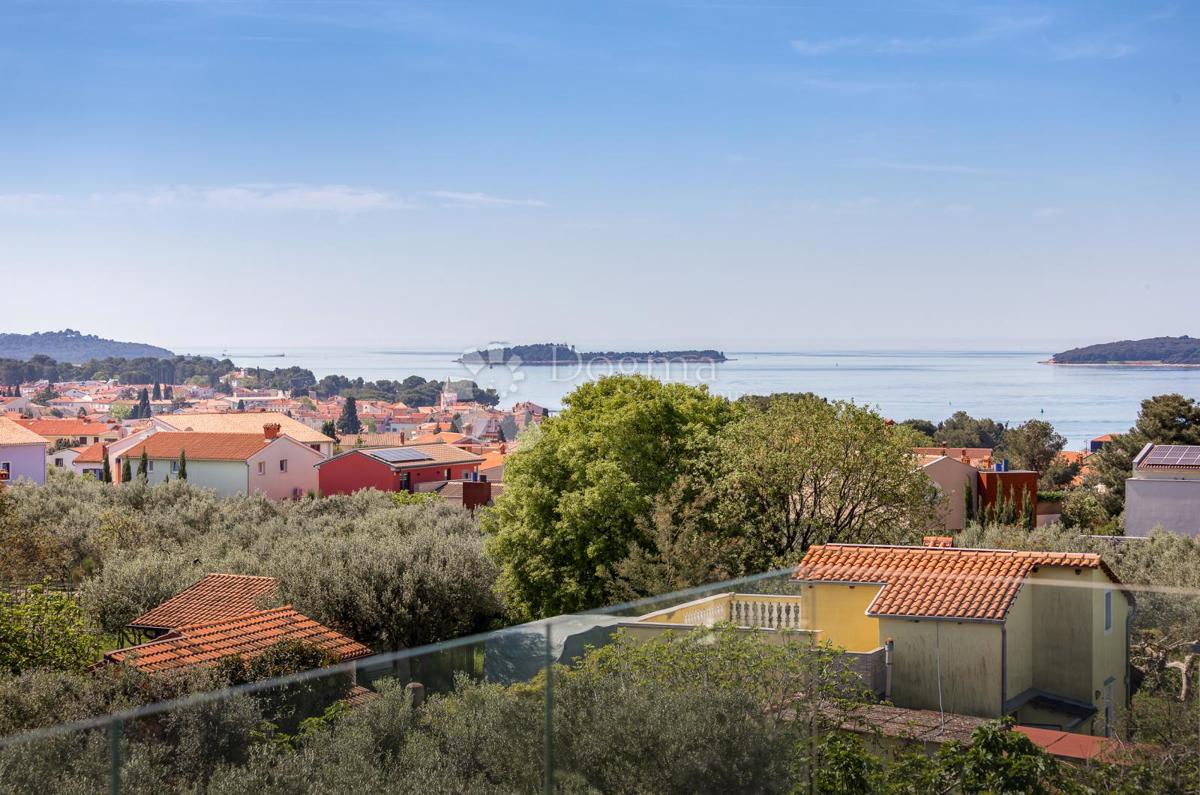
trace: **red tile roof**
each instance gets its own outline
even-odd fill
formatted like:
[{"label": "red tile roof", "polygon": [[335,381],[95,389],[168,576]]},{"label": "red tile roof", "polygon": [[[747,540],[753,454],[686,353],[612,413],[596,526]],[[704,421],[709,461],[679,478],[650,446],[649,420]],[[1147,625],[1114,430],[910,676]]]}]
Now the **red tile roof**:
[{"label": "red tile roof", "polygon": [[369,648],[299,613],[290,606],[258,611],[223,621],[181,627],[151,642],[105,653],[105,660],[114,663],[126,663],[143,671],[151,673],[200,666],[209,666],[226,657],[237,655],[253,657],[282,640],[298,640],[315,646],[331,653],[341,662],[371,655]]},{"label": "red tile roof", "polygon": [[107,443],[102,442],[98,442],[83,448],[75,460],[75,464],[86,464],[88,463],[103,464],[103,452]]},{"label": "red tile roof", "polygon": [[1097,554],[932,547],[914,547],[831,544],[811,547],[794,572],[793,579],[808,582],[878,583],[883,586],[867,610],[868,615],[890,617],[913,617],[1003,621],[1023,582],[1035,566],[1101,569],[1115,582],[1120,582]]},{"label": "red tile roof", "polygon": [[108,424],[91,422],[74,418],[64,418],[62,419],[20,419],[15,421],[27,429],[41,436],[64,436],[68,437],[81,436],[102,436],[116,434]]},{"label": "red tile roof", "polygon": [[261,434],[238,433],[173,432],[158,432],[126,451],[124,457],[132,460],[139,458],[144,449],[149,459],[177,459],[185,450],[188,460],[211,460],[244,461],[258,452],[270,442]]},{"label": "red tile roof", "polygon": [[257,611],[259,600],[277,590],[277,580],[271,577],[213,573],[206,576],[194,584],[130,622],[128,626],[141,628],[173,629],[185,626],[229,619]]}]

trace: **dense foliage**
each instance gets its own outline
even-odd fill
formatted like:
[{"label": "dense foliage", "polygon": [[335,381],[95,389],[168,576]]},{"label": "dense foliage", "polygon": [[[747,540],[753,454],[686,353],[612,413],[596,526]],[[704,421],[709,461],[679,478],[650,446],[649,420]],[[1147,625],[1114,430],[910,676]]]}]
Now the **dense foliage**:
[{"label": "dense foliage", "polygon": [[472,351],[464,354],[459,361],[472,366],[486,366],[496,364],[561,365],[569,366],[594,361],[618,362],[622,361],[709,362],[722,362],[727,359],[722,352],[710,349],[632,351],[578,352],[574,346],[561,343],[537,343]]},{"label": "dense foliage", "polygon": [[174,355],[169,350],[148,344],[116,341],[82,333],[70,328],[55,332],[37,332],[30,334],[0,333],[0,357],[23,360],[39,355],[55,358],[62,361],[77,363],[106,357],[149,358],[166,358]]},{"label": "dense foliage", "polygon": [[1098,344],[1069,350],[1053,355],[1052,362],[1060,364],[1094,364],[1152,362],[1170,364],[1200,364],[1200,340],[1185,335],[1178,337],[1160,337],[1137,340],[1128,340]]},{"label": "dense foliage", "polygon": [[0,578],[7,581],[74,581],[80,589],[79,602],[88,620],[98,630],[111,633],[209,571],[278,576],[283,597],[313,617],[379,649],[428,643],[487,628],[501,613],[493,588],[498,571],[483,554],[483,537],[469,512],[441,501],[403,506],[386,494],[373,492],[315,500],[275,502],[260,496],[221,499],[182,480],[164,484],[131,483],[119,487],[55,473],[44,487],[16,486],[0,492],[0,532],[5,536],[4,559],[14,561]]},{"label": "dense foliage", "polygon": [[166,358],[141,357],[127,358],[113,357],[89,360],[78,364],[60,362],[48,356],[36,355],[25,361],[0,358],[0,383],[14,385],[41,380],[53,382],[74,381],[106,381],[114,379],[122,384],[143,384],[156,383],[177,384],[190,382],[214,387],[220,377],[236,369],[229,359],[219,360],[202,356],[173,356]]},{"label": "dense foliage", "polygon": [[809,394],[746,399],[731,404],[699,387],[662,383],[638,376],[604,377],[571,393],[561,414],[542,423],[536,443],[524,443],[506,465],[506,491],[482,522],[493,536],[488,548],[504,570],[501,582],[508,603],[518,615],[539,616],[600,606],[612,598],[644,595],[793,563],[810,544],[834,541],[897,542],[916,540],[932,519],[936,496],[927,477],[914,464],[911,430],[890,427],[874,412],[850,403],[825,401]]}]

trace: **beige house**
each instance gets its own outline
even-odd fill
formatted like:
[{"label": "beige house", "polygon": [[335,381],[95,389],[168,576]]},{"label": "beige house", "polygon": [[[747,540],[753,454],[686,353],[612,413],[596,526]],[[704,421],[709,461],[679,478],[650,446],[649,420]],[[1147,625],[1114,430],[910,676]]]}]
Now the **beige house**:
[{"label": "beige house", "polygon": [[918,454],[919,465],[934,484],[941,498],[939,508],[939,524],[946,532],[957,532],[964,529],[968,521],[967,501],[973,506],[977,504],[978,490],[978,469],[965,459],[954,458],[947,455]]},{"label": "beige house", "polygon": [[831,544],[811,548],[792,576],[799,595],[720,594],[643,617],[625,625],[635,637],[694,626],[725,623],[774,632],[787,631],[844,649],[869,688],[901,707],[990,718],[1009,716],[1025,726],[1102,735],[1109,734],[1129,699],[1128,636],[1134,601],[1097,554],[975,549]]}]

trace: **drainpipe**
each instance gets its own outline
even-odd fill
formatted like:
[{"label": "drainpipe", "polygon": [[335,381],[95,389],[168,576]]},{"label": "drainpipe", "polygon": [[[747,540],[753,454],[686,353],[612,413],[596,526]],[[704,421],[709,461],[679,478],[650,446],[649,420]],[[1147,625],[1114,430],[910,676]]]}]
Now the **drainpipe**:
[{"label": "drainpipe", "polygon": [[884,699],[890,702],[892,693],[893,662],[894,644],[894,640],[890,637],[885,640],[885,670]]},{"label": "drainpipe", "polygon": [[1002,718],[1005,714],[1005,707],[1007,703],[1007,634],[1006,624],[1001,624],[1001,701],[999,714]]}]

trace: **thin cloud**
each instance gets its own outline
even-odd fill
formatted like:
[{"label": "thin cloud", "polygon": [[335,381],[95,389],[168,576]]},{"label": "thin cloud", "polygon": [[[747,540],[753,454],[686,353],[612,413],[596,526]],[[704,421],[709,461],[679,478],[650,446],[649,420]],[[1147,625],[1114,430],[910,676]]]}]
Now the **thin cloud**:
[{"label": "thin cloud", "polygon": [[20,193],[0,194],[0,213],[15,213],[42,212],[53,208],[61,204],[63,197],[56,194],[26,192]]},{"label": "thin cloud", "polygon": [[1053,49],[1056,60],[1064,61],[1079,60],[1117,60],[1134,54],[1139,50],[1136,46],[1125,43],[1098,40],[1057,46]]},{"label": "thin cloud", "polygon": [[841,50],[855,48],[861,45],[864,40],[860,37],[849,37],[845,38],[818,40],[793,40],[790,45],[798,54],[813,56],[826,55]]},{"label": "thin cloud", "polygon": [[1055,206],[1045,206],[1035,210],[1033,214],[1034,217],[1040,219],[1047,219],[1059,216],[1063,213],[1063,209]]},{"label": "thin cloud", "polygon": [[872,159],[861,159],[852,164],[854,168],[887,170],[894,171],[976,176],[996,175],[996,171],[988,169],[958,164],[906,162]]},{"label": "thin cloud", "polygon": [[477,192],[433,191],[427,195],[442,202],[442,206],[447,207],[479,208],[496,207],[543,207],[547,206],[546,202],[540,200],[511,198],[503,197]]}]

